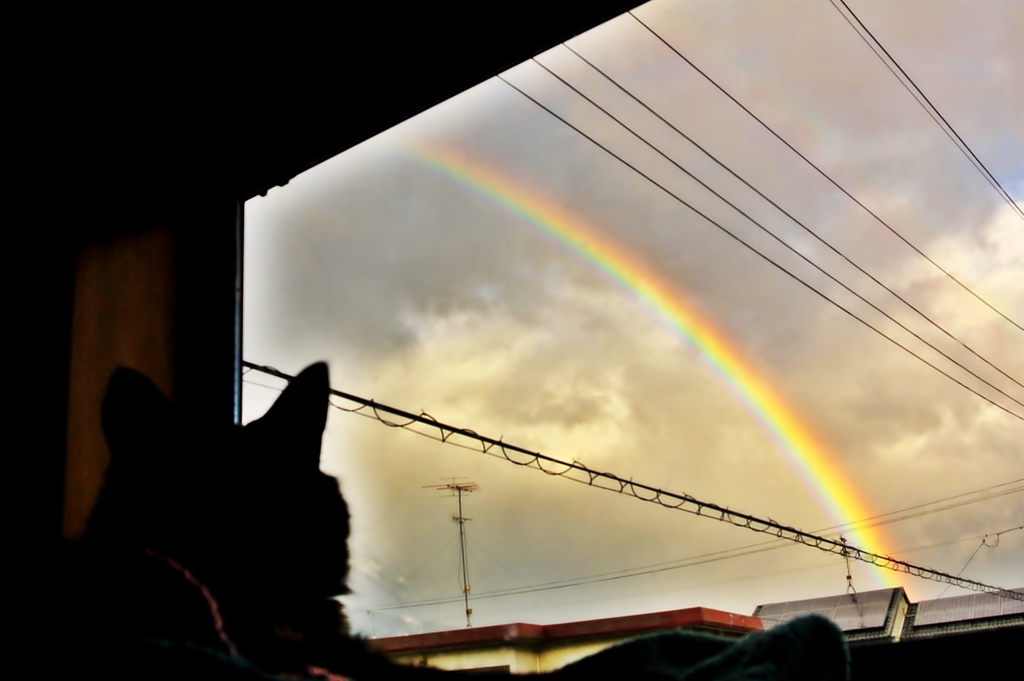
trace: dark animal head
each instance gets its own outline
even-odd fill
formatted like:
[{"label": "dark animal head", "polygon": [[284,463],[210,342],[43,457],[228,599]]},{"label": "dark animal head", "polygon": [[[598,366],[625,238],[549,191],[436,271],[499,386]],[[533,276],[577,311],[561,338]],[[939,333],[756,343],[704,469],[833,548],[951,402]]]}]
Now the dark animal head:
[{"label": "dark animal head", "polygon": [[[119,369],[110,382],[103,406],[103,424],[112,457],[105,485],[87,528],[86,541],[96,546],[131,551],[147,549],[174,559],[202,580],[221,603],[231,636],[246,638],[244,628],[257,619],[286,621],[295,613],[323,606],[330,596],[347,593],[349,515],[336,480],[319,471],[321,441],[328,405],[328,372],[325,364],[313,364],[294,379],[264,417],[243,427],[204,425],[179,413],[148,379],[133,370]],[[231,629],[230,613],[247,622]]]}]

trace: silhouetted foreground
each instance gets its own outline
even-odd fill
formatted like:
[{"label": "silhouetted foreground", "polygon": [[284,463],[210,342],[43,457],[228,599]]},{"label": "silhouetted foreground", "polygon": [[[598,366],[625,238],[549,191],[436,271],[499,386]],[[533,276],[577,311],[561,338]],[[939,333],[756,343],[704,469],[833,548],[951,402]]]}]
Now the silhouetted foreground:
[{"label": "silhouetted foreground", "polygon": [[[264,417],[243,427],[221,427],[197,423],[182,414],[141,374],[122,368],[112,377],[103,406],[103,425],[113,460],[82,544],[65,546],[57,656],[45,665],[55,678],[166,680],[215,678],[222,679],[342,678],[421,681],[450,680],[453,672],[395,665],[351,635],[342,607],[331,597],[347,593],[349,513],[336,481],[319,470],[320,447],[328,409],[328,370],[323,363],[312,365],[295,378]],[[566,679],[623,678],[638,679],[847,680],[849,659],[842,633],[824,617],[808,617],[739,640],[676,632],[643,637],[611,648],[545,676]]]}]

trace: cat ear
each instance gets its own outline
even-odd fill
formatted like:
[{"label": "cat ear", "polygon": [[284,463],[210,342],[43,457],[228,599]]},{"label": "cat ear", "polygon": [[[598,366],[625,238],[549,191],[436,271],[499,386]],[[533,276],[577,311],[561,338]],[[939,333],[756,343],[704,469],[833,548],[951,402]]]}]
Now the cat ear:
[{"label": "cat ear", "polygon": [[111,455],[115,458],[142,452],[151,453],[167,443],[166,439],[173,422],[173,408],[170,402],[150,380],[135,370],[122,367],[116,370],[109,383],[102,407],[102,424]]},{"label": "cat ear", "polygon": [[299,449],[307,450],[319,462],[321,438],[326,425],[329,390],[329,376],[327,364],[320,362],[308,367],[292,380],[264,417],[259,420],[264,427],[271,428],[280,436],[300,445]]}]

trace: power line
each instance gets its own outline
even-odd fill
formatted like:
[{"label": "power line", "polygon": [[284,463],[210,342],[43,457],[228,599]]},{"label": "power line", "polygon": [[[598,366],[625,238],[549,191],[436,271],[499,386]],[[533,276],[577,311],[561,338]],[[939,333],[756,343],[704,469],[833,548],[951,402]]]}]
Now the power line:
[{"label": "power line", "polygon": [[[857,529],[867,529],[927,515],[1024,491],[1024,486],[999,491],[989,495],[965,500],[961,498],[984,492],[988,492],[1024,481],[1022,478],[991,486],[873,516],[849,523],[813,530],[815,534],[826,532],[828,537],[840,536],[842,532]],[[794,545],[778,539],[692,556],[688,558],[623,569],[582,578],[574,578],[545,583],[532,586],[541,587],[561,588],[569,586],[586,583],[594,581],[604,581],[663,572],[789,547]],[[903,550],[893,551],[897,555],[961,542],[979,537],[972,536],[951,541]],[[911,514],[905,513],[955,499],[962,501]],[[376,416],[346,409],[337,405],[331,404],[337,409],[380,421]],[[439,441],[437,437],[407,426],[404,430]],[[447,444],[477,452],[476,448],[453,442],[448,439]],[[1024,529],[1023,525],[992,534],[997,537],[1008,532]],[[488,592],[487,597],[513,594],[504,592]],[[437,602],[456,602],[452,599]],[[712,560],[701,559],[721,556]]]},{"label": "power line", "polygon": [[[836,0],[830,0],[831,4],[844,19],[907,91],[991,186],[999,193],[1001,198],[1007,202],[1021,218],[1024,218],[1024,211],[1019,207],[989,170],[919,87],[874,35],[851,9],[844,0],[838,0],[854,20],[856,25],[843,12],[836,3]],[[899,74],[892,67],[898,68]]]},{"label": "power line", "polygon": [[771,134],[872,217],[937,269],[994,312],[1024,333],[1024,327],[999,310],[941,266],[917,247],[865,205],[781,136],[773,129],[686,57],[677,49],[630,10],[629,15],[704,78],[733,102]]},{"label": "power line", "polygon": [[[912,519],[935,513],[1018,493],[1024,491],[1024,486],[1002,489],[1019,483],[1024,482],[1024,477],[987,487],[942,498],[850,522],[814,530],[815,534],[825,533],[826,537],[835,537],[846,531],[867,529]],[[330,403],[336,409],[381,422],[393,427],[397,426],[417,435],[473,451],[480,451],[475,447],[471,447],[415,429],[409,424],[404,425],[388,423],[375,414],[368,414],[358,409],[349,409]],[[779,540],[773,540],[700,555],[694,558],[700,558],[757,547],[771,545],[778,549],[791,544],[779,544]],[[649,568],[657,568],[684,563],[691,559],[682,559],[602,574],[602,576]],[[243,382],[280,392],[281,388],[270,386],[250,380],[243,380]],[[1023,526],[995,533],[995,537],[1009,531],[1024,529]],[[993,493],[969,499],[962,498],[993,491]],[[960,500],[940,506],[934,505],[953,500]],[[907,512],[924,508],[929,509],[916,513]],[[954,542],[964,541],[978,537],[969,537]],[[919,549],[893,552],[904,553]],[[947,544],[938,544],[927,547],[942,546]],[[407,580],[413,575],[407,575]],[[413,574],[419,571],[418,567]]]},{"label": "power line", "polygon": [[[866,518],[856,522],[864,522],[900,513],[911,510],[922,508],[940,503],[995,490],[1024,482],[1024,478],[1019,478],[974,490],[908,507],[895,511]],[[1009,493],[1013,493],[1024,490],[1024,488],[1016,488]],[[823,528],[827,530],[845,526],[837,526],[829,528]],[[991,496],[1002,496],[1003,491]],[[992,497],[983,497],[977,500],[984,500]]]},{"label": "power line", "polygon": [[[519,466],[535,468],[545,473],[669,508],[712,519],[763,534],[768,534],[826,552],[841,555],[846,551],[851,558],[883,568],[935,581],[949,583],[971,590],[996,593],[1012,599],[1024,601],[1024,594],[966,579],[878,554],[776,522],[700,500],[690,495],[672,492],[606,472],[596,471],[576,461],[568,462],[463,428],[455,427],[441,422],[424,412],[416,414],[331,388],[328,392],[360,406],[350,409],[334,405],[339,409],[350,412],[359,412],[368,408],[382,424],[397,428],[406,428],[416,422],[438,431],[437,439],[447,443],[453,435],[479,442],[481,453],[497,457]],[[295,378],[272,367],[257,365],[244,360],[243,365],[289,381]],[[397,423],[380,416],[381,411],[402,418],[406,423]],[[544,468],[545,463],[556,466],[559,470]],[[516,460],[515,455],[522,456],[525,460]]]},{"label": "power line", "polygon": [[1019,386],[1024,388],[1022,384],[976,351],[936,322],[921,310],[859,265],[829,242],[771,199],[658,112],[569,45],[563,42],[564,47],[626,95],[671,129],[707,157],[779,211],[813,237],[833,252],[926,320],[933,326],[958,343],[968,351]]},{"label": "power line", "polygon": [[[580,577],[485,592],[477,595],[478,599],[503,597],[586,585],[652,574],[702,565],[789,547],[791,544],[781,543],[774,541],[703,554],[679,561],[675,561],[675,565],[661,564]],[[441,598],[415,602],[394,604],[375,608],[375,610],[387,610],[429,606],[457,602],[457,598]],[[954,540],[901,550],[893,553],[902,554],[945,546],[979,538],[975,535]],[[799,568],[770,574],[775,575],[801,571],[810,568]],[[765,547],[758,550],[741,551],[753,547]],[[1024,528],[1012,528],[999,534]]]},{"label": "power line", "polygon": [[[499,74],[498,78],[548,113],[655,186],[729,236],[752,252],[801,284],[808,289],[891,342],[967,390],[1017,419],[1024,421],[1024,416],[1019,415],[1001,405],[947,373],[894,339],[886,335],[866,321],[858,316],[756,249],[738,236],[699,210],[645,173],[562,117]],[[1011,397],[1014,402],[1021,404]]]},{"label": "power line", "polygon": [[[560,580],[535,585],[479,594],[474,598],[490,598],[572,586],[664,572],[788,547],[794,545],[777,539],[698,555],[651,565],[639,566],[586,577]],[[823,528],[813,533],[828,532],[825,536],[834,537],[852,529],[866,529],[919,517],[1024,491],[1024,486],[1001,490],[993,494],[962,500],[966,497],[1007,487],[1024,481],[1020,478],[979,489],[911,506],[844,524]],[[429,434],[406,425],[388,423],[376,415],[367,414],[359,410],[347,409],[331,403],[336,409],[400,427],[412,433],[473,451],[478,449]],[[898,555],[958,543],[980,537],[972,536],[941,543],[894,551]],[[376,608],[382,610],[450,603],[459,600],[450,598],[420,603],[402,604]],[[912,514],[905,513],[955,499],[959,501]],[[244,379],[247,383],[279,392],[283,389]],[[1024,529],[1022,525],[988,535],[998,538],[1001,534]],[[419,571],[419,567],[405,577],[406,581]],[[247,366],[248,371],[256,365]]]},{"label": "power line", "polygon": [[[988,544],[988,534],[981,538],[981,542],[958,573],[957,572],[957,577],[963,574],[963,573],[978,553],[982,547],[991,548],[996,548],[999,544],[999,539],[1001,535],[1022,528],[1012,528],[994,534],[995,542],[994,544]],[[950,585],[948,583],[938,597],[941,598],[943,594],[947,591]]]},{"label": "power line", "polygon": [[[1019,486],[982,496],[958,501],[913,513],[907,513],[907,511],[924,508],[937,504],[945,500],[940,500],[909,507],[902,510],[874,516],[847,524],[823,529],[818,532],[827,531],[832,535],[838,534],[831,530],[850,529],[862,530],[912,519],[935,513],[1018,493],[1024,492],[1024,486]],[[976,493],[965,493],[948,499],[954,499]]]},{"label": "power line", "polygon": [[[879,313],[897,325],[912,336],[932,349],[963,370],[970,374],[983,383],[1012,401],[1019,406],[1024,407],[1024,403],[999,388],[941,350],[860,294],[789,244],[737,206],[685,168],[674,159],[635,131],[610,112],[534,57],[533,61],[547,72],[631,134],[674,166],[716,197],[741,215],[766,234],[831,280]],[[667,192],[693,210],[693,206],[681,199],[672,192]],[[596,144],[595,140],[574,126],[570,126]],[[704,215],[700,214],[721,229],[727,231],[724,227],[712,221]],[[871,328],[881,335],[886,336],[880,330],[864,322]],[[1009,379],[1024,389],[1024,386],[1011,377],[1007,375]],[[736,237],[750,249],[758,252],[754,248]],[[564,123],[569,124],[563,117],[555,115]],[[788,271],[784,270],[794,278],[800,280],[797,276]],[[838,306],[838,304],[826,297],[829,301]],[[616,155],[612,154],[621,161],[623,160]],[[605,151],[611,152],[601,145]],[[892,294],[893,292],[883,285]]]},{"label": "power line", "polygon": [[[726,551],[714,552],[693,557],[684,564],[650,569],[641,569],[624,574],[626,570],[584,577],[561,580],[532,585],[497,590],[480,594],[475,597],[479,599],[518,595],[612,581],[700,565],[774,550],[791,546],[788,544],[774,544],[767,547],[719,557],[713,557]],[[435,605],[457,601],[459,599],[447,598],[440,598],[427,601],[379,607],[375,610],[386,610]],[[699,560],[706,557],[711,557],[705,560]]]},{"label": "power line", "polygon": [[[662,569],[653,569],[637,568],[629,574],[615,577],[626,570],[581,577],[497,590],[478,594],[475,598],[482,599],[497,598],[579,586],[656,573],[676,568],[670,567]],[[713,558],[717,555],[739,550],[747,547],[698,555],[691,558],[693,562],[680,565],[677,568],[686,568],[788,547],[790,545],[776,542],[769,542],[750,546],[772,546],[756,551],[749,551]],[[456,598],[440,598],[420,601],[387,605],[374,608],[374,610],[390,610],[431,606],[458,602]],[[954,540],[901,550],[894,552],[900,554],[914,552],[959,543],[980,538],[975,535]],[[807,568],[799,568],[771,573],[777,575],[829,567],[824,565]],[[1002,534],[1024,528],[1016,527],[997,534]],[[708,560],[699,560],[704,558],[711,558]]]}]

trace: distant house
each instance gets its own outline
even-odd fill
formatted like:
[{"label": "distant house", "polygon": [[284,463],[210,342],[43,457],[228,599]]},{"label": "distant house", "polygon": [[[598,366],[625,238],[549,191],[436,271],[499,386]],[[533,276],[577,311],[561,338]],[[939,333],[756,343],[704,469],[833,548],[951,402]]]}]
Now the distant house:
[{"label": "distant house", "polygon": [[[865,644],[899,641],[1015,627],[1024,627],[1024,601],[1001,597],[995,594],[981,593],[910,603],[905,591],[901,587],[867,592],[761,605],[753,613],[762,620],[766,630],[804,614],[816,613],[829,618],[843,630],[852,647]],[[1024,594],[1024,588],[1013,590]]]},{"label": "distant house", "polygon": [[755,617],[696,607],[664,612],[550,625],[542,625],[519,623],[377,639],[370,642],[373,647],[401,663],[453,670],[519,674],[553,670],[635,636],[669,630],[684,630],[738,638],[750,632],[762,629],[761,621]]},{"label": "distant house", "polygon": [[911,603],[902,587],[872,591],[758,605],[752,617],[699,607],[656,613],[550,625],[520,623],[384,638],[371,641],[372,646],[400,663],[452,670],[516,674],[551,671],[635,636],[673,630],[681,630],[739,638],[752,632],[773,627],[806,614],[816,613],[833,621],[845,634],[851,649],[854,679],[871,678],[878,668],[909,674],[940,674],[946,665],[970,655],[980,673],[987,669],[985,660],[973,657],[987,648],[1006,649],[1010,640],[1024,640],[1024,601],[987,594],[975,594]]},{"label": "distant house", "polygon": [[753,614],[762,620],[765,628],[769,629],[804,615],[817,614],[828,618],[843,631],[849,643],[866,641],[879,642],[894,642],[900,639],[910,603],[905,591],[901,587],[858,593],[851,593],[804,600],[772,603],[757,606]]},{"label": "distant house", "polygon": [[[961,596],[924,601],[909,606],[901,638],[908,640],[950,635],[965,632],[1020,627],[1024,627],[1024,601],[1013,600],[986,593],[978,593]],[[1024,593],[1024,588],[1013,590]]]}]

